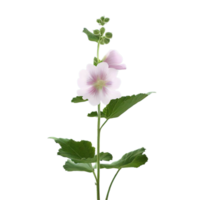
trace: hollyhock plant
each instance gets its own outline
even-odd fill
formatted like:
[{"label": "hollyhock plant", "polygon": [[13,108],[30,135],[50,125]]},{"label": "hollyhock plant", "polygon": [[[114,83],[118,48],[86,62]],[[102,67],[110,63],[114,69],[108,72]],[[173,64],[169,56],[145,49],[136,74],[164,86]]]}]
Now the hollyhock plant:
[{"label": "hollyhock plant", "polygon": [[123,60],[122,56],[115,50],[113,50],[109,52],[103,59],[104,62],[108,63],[109,67],[109,68],[113,68],[119,70],[121,70],[126,69],[126,65],[125,64],[121,64]]},{"label": "hollyhock plant", "polygon": [[115,99],[120,97],[121,96],[119,92],[115,90],[120,86],[120,79],[116,77],[117,73],[117,69],[111,69],[106,62],[101,62],[103,63],[99,63],[97,66],[91,65],[91,64],[87,66],[87,70],[83,70],[80,72],[80,76],[78,80],[78,84],[81,89],[77,91],[78,95],[83,97],[83,99],[88,99],[91,104],[93,105],[97,105],[101,102],[103,102],[106,106],[110,101],[111,99]]},{"label": "hollyhock plant", "polygon": [[[94,177],[96,188],[96,199],[100,200],[100,169],[117,169],[116,173],[112,179],[105,199],[108,200],[111,188],[114,181],[120,170],[128,168],[137,168],[145,164],[149,158],[144,154],[145,150],[143,147],[125,154],[117,161],[107,164],[106,161],[111,161],[113,157],[111,153],[107,152],[100,152],[100,134],[102,129],[109,120],[119,117],[136,104],[144,99],[151,94],[151,92],[128,96],[121,96],[119,91],[117,90],[120,85],[120,80],[117,76],[119,71],[117,70],[126,69],[125,64],[122,64],[122,56],[115,50],[110,51],[102,60],[99,57],[99,50],[101,45],[105,45],[109,43],[112,37],[112,32],[105,32],[104,25],[109,22],[109,18],[102,17],[96,22],[103,27],[99,29],[95,29],[93,33],[84,28],[83,32],[85,33],[90,41],[97,43],[97,55],[94,59],[92,64],[87,65],[86,69],[82,69],[79,74],[78,83],[79,89],[77,92],[79,96],[75,97],[70,101],[73,103],[79,103],[88,102],[92,105],[97,107],[97,111],[90,112],[87,117],[97,117],[97,140],[96,151],[91,142],[86,140],[76,141],[72,140],[74,139],[49,137],[59,144],[61,148],[59,149],[57,154],[65,158],[68,158],[63,167],[67,172],[77,171],[82,172],[86,172],[92,174]],[[122,136],[121,143],[119,143],[119,148],[123,150],[122,145],[125,141]],[[101,103],[106,104],[102,111],[101,109]],[[101,125],[101,118],[105,121]],[[130,197],[125,197],[125,199],[130,199]],[[128,128],[128,124],[124,125]],[[114,129],[112,134],[115,134]],[[82,137],[84,132],[81,132]],[[78,113],[72,112],[76,115]],[[119,122],[116,126],[121,124]],[[83,198],[88,198],[88,196]]]}]

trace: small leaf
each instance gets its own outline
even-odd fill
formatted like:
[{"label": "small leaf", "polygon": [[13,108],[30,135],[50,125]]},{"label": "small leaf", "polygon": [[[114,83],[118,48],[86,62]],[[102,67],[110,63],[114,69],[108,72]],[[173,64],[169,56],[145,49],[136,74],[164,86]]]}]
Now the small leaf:
[{"label": "small leaf", "polygon": [[93,65],[96,66],[98,65],[98,60],[96,56],[94,56],[92,57]]},{"label": "small leaf", "polygon": [[93,172],[93,168],[90,164],[84,163],[77,163],[77,164],[70,160],[67,160],[67,161],[64,166],[63,166],[66,171],[82,171],[89,172]]},{"label": "small leaf", "polygon": [[[91,117],[98,117],[98,115],[96,111],[94,111],[90,113],[86,116]],[[105,116],[103,112],[101,112],[101,118],[105,118]]]},{"label": "small leaf", "polygon": [[88,101],[87,99],[85,100],[81,97],[83,96],[76,96],[78,97],[74,97],[71,101],[71,102],[76,103],[78,103]]},{"label": "small leaf", "polygon": [[98,154],[100,154],[100,160],[104,162],[109,162],[114,160],[115,158],[115,156],[112,152],[108,151],[102,151]]},{"label": "small leaf", "polygon": [[110,19],[109,18],[105,18],[104,22],[105,20],[105,22],[109,22]]}]

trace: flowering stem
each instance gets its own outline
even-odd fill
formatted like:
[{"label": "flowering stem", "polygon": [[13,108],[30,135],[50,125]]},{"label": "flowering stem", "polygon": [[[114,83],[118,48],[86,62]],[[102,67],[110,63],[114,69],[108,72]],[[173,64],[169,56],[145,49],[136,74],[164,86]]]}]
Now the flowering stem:
[{"label": "flowering stem", "polygon": [[100,200],[100,160],[99,156],[100,150],[100,120],[101,116],[100,107],[100,103],[98,106],[98,118],[97,133],[97,200]]},{"label": "flowering stem", "polygon": [[[100,200],[100,160],[99,156],[100,152],[100,119],[101,117],[100,104],[98,106],[98,116],[97,131],[97,185],[96,183],[97,187],[97,200]],[[98,41],[97,52],[97,59],[99,63],[99,53],[100,41]]]}]

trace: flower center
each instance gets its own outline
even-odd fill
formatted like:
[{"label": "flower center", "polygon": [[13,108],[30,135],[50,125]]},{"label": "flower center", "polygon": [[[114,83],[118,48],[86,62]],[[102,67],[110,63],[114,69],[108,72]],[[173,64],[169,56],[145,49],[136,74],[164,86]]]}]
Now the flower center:
[{"label": "flower center", "polygon": [[99,90],[100,89],[101,89],[106,85],[106,81],[98,79],[94,84],[94,87]]}]

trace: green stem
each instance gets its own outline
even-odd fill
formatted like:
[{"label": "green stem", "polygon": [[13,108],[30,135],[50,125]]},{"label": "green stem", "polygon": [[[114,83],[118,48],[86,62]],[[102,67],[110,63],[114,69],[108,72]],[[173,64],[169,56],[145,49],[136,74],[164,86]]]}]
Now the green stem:
[{"label": "green stem", "polygon": [[108,118],[103,124],[100,129],[101,130],[108,120]]},{"label": "green stem", "polygon": [[[100,150],[100,119],[101,117],[100,104],[98,106],[98,117],[97,132],[97,175],[96,179],[97,191],[97,200],[100,200],[100,156],[99,158]],[[99,63],[99,53],[100,41],[98,41],[97,52],[97,59]]]},{"label": "green stem", "polygon": [[100,120],[101,116],[100,107],[100,103],[98,106],[98,118],[97,133],[97,200],[100,200],[100,156],[99,158],[100,150]]}]

